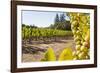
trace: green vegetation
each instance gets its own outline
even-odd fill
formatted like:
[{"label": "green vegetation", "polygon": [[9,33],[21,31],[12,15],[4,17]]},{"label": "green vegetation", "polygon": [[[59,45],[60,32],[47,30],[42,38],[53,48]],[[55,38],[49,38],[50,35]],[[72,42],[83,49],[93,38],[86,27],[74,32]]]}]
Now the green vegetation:
[{"label": "green vegetation", "polygon": [[48,48],[45,54],[45,57],[40,61],[56,61],[56,57],[54,52],[52,48]]},{"label": "green vegetation", "polygon": [[72,36],[73,35],[71,29],[70,21],[66,21],[65,18],[65,16],[63,12],[60,16],[57,14],[54,21],[54,24],[52,24],[48,27],[44,27],[42,28],[41,26],[41,28],[34,25],[28,25],[22,24],[22,39],[24,40],[28,39],[35,40],[33,39],[37,40],[41,40],[39,39],[44,40],[46,39],[44,38],[52,38],[52,37],[56,39],[56,37],[63,37]]},{"label": "green vegetation", "polygon": [[65,48],[60,55],[58,60],[61,61],[68,60],[72,60],[73,58],[72,53],[72,49],[70,48]]},{"label": "green vegetation", "polygon": [[25,25],[23,28],[22,26],[22,38],[25,39],[29,39],[29,38],[33,39],[31,38],[36,39],[43,38],[44,40],[44,38],[57,37],[63,37],[72,36],[73,35],[71,31],[60,30],[56,29],[49,29],[45,28],[47,29],[41,28],[34,28],[28,27],[28,29]]},{"label": "green vegetation", "polygon": [[65,19],[65,17],[66,17],[64,13],[62,14],[60,14],[60,17],[57,13],[54,21],[54,24],[51,24],[49,28],[54,29],[66,30],[70,30],[71,32],[71,28],[70,21]]}]

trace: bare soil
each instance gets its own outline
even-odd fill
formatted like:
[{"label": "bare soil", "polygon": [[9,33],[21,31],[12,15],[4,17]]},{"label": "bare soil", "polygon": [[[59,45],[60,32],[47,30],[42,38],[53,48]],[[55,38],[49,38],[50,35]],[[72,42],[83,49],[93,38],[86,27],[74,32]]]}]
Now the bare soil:
[{"label": "bare soil", "polygon": [[[41,60],[44,56],[45,51],[50,47],[53,48],[53,49],[55,53],[57,58],[58,58],[63,49],[68,48],[72,48],[73,52],[75,49],[75,43],[73,39],[74,38],[69,38],[71,39],[67,39],[54,42],[50,43],[45,43],[47,44],[43,43],[39,43],[35,44],[34,43],[28,44],[24,44],[25,46],[29,46],[33,47],[30,49],[29,47],[28,52],[27,52],[24,47],[22,50],[23,52],[22,55],[22,62],[37,62]],[[34,40],[34,42],[35,42],[35,41]],[[36,42],[37,42],[37,41],[36,40]]]}]

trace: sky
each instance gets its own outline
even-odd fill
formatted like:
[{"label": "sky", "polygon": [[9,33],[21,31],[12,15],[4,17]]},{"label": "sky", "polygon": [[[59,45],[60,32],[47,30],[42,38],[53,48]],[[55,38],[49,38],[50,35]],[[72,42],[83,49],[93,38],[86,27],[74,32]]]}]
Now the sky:
[{"label": "sky", "polygon": [[[67,14],[63,12],[54,12],[40,11],[24,11],[26,10],[22,11],[22,24],[31,25],[35,24],[33,25],[40,27],[47,27],[54,23],[54,21],[56,14],[61,15],[59,14],[63,14],[61,13]],[[68,19],[68,17],[65,18]]]}]

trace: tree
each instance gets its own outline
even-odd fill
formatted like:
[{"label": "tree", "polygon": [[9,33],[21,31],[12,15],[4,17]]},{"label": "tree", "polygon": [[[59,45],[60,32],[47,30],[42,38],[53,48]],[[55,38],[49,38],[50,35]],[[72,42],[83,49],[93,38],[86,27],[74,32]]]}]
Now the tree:
[{"label": "tree", "polygon": [[65,21],[65,17],[64,13],[62,14],[60,14],[60,22],[64,22]]},{"label": "tree", "polygon": [[67,30],[71,30],[70,22],[65,20],[67,19],[64,17],[66,17],[64,13],[62,13],[61,15],[60,13],[60,18],[58,14],[56,14],[55,18],[54,22],[55,20],[54,24],[50,25],[49,29],[50,28],[55,29]]},{"label": "tree", "polygon": [[55,24],[59,22],[60,21],[59,16],[57,13],[55,19]]},{"label": "tree", "polygon": [[31,28],[39,28],[33,24],[34,25],[30,25]]},{"label": "tree", "polygon": [[71,30],[71,26],[70,21],[65,21],[66,25],[65,24],[66,30]]}]

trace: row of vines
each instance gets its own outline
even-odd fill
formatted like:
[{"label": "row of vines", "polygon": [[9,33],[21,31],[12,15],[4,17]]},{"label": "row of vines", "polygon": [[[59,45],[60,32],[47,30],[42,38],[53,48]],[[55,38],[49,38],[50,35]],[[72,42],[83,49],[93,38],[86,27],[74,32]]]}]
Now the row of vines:
[{"label": "row of vines", "polygon": [[54,37],[59,37],[72,36],[72,34],[73,36],[72,31],[60,30],[56,29],[52,29],[40,28],[33,28],[24,26],[23,28],[22,26],[22,37],[23,39],[27,39],[31,38],[32,40],[32,38],[37,40],[38,39],[42,38],[42,39]]}]

